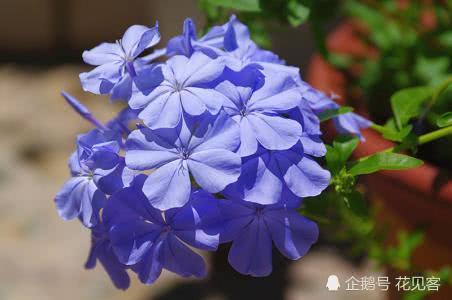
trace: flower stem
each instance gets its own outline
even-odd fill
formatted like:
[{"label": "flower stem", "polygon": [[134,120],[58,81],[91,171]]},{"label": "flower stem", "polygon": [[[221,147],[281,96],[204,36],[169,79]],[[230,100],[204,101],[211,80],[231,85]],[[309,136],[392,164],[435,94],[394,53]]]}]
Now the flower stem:
[{"label": "flower stem", "polygon": [[[449,127],[442,128],[420,136],[418,138],[418,145],[420,145],[425,144],[438,139],[452,134],[452,126],[447,126]],[[384,152],[392,152],[394,151],[396,147],[392,147],[381,151]]]},{"label": "flower stem", "polygon": [[451,135],[452,133],[452,126],[447,126],[449,127],[442,128],[420,136],[419,135],[418,144],[424,144],[430,142],[448,135]]}]

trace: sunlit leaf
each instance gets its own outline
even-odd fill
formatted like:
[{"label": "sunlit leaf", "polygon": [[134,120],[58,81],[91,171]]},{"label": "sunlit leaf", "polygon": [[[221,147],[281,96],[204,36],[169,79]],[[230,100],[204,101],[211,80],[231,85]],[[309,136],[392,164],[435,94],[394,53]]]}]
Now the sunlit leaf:
[{"label": "sunlit leaf", "polygon": [[399,129],[403,128],[411,118],[418,116],[422,110],[422,104],[428,99],[432,96],[433,91],[431,87],[420,86],[422,87],[415,87],[403,89],[399,91],[392,95],[391,100],[391,104],[396,124]]},{"label": "sunlit leaf", "polygon": [[452,124],[452,112],[447,112],[442,115],[437,119],[436,123],[438,127],[444,127],[451,126]]},{"label": "sunlit leaf", "polygon": [[319,114],[319,118],[321,122],[326,121],[333,118],[346,113],[354,111],[352,107],[344,106],[343,106],[341,108],[335,109],[326,110]]},{"label": "sunlit leaf", "polygon": [[350,168],[349,172],[354,176],[373,173],[382,170],[399,170],[408,169],[420,166],[424,162],[416,158],[402,154],[386,152],[380,152],[359,161]]}]

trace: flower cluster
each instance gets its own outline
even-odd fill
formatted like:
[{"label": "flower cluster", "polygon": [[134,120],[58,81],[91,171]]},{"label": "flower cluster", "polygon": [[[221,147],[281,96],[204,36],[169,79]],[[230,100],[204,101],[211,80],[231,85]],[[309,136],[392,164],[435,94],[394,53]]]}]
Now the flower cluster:
[{"label": "flower cluster", "polygon": [[[205,260],[191,249],[215,251],[220,243],[232,243],[228,259],[232,267],[240,273],[255,276],[266,276],[272,272],[272,250],[273,244],[286,257],[295,260],[303,256],[318,238],[317,225],[298,213],[302,198],[319,195],[330,183],[330,173],[315,160],[325,155],[326,149],[322,141],[318,114],[337,104],[301,80],[298,69],[287,65],[273,53],[259,48],[250,38],[248,29],[233,16],[225,25],[213,27],[205,36],[198,37],[193,23],[189,18],[185,21],[182,34],[171,39],[165,48],[143,54],[159,43],[158,25],[151,28],[136,25],[129,28],[117,43],[104,43],[82,54],[84,61],[97,67],[91,71],[80,75],[83,89],[96,94],[109,94],[112,100],[127,101],[127,107],[108,123],[102,124],[85,107],[69,94],[63,92],[64,99],[84,118],[96,127],[89,132],[78,136],[76,150],[69,159],[71,177],[57,194],[55,201],[60,216],[66,220],[77,218],[92,232],[92,245],[86,268],[92,268],[99,260],[117,288],[126,289],[129,285],[129,272],[135,272],[143,283],[152,284],[164,269],[185,276],[203,277],[206,273]],[[350,112],[336,121],[340,129],[356,134],[368,123]]]}]

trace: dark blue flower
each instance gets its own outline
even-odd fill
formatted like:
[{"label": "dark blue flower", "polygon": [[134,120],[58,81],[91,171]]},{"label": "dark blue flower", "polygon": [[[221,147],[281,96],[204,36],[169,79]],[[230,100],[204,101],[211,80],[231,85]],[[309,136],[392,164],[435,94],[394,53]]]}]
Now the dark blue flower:
[{"label": "dark blue flower", "polygon": [[151,284],[158,278],[163,268],[185,277],[190,276],[203,277],[206,273],[205,264],[202,258],[187,246],[205,250],[215,250],[219,243],[219,234],[222,230],[222,220],[217,204],[217,200],[210,195],[200,190],[193,192],[188,203],[182,208],[172,209],[162,213],[151,206],[141,191],[146,175],[140,175],[132,186],[122,190],[112,197],[104,211],[104,217],[110,229],[110,236],[114,250],[119,260],[126,265],[131,265],[143,283]]},{"label": "dark blue flower", "polygon": [[97,67],[93,70],[89,72],[80,74],[80,79],[84,90],[97,94],[111,94],[111,99],[129,99],[133,91],[138,83],[134,79],[139,72],[152,73],[151,80],[154,84],[158,84],[161,79],[160,69],[145,64],[150,60],[137,58],[143,51],[157,44],[160,40],[160,35],[158,31],[158,25],[151,28],[139,25],[133,25],[127,29],[122,39],[114,43],[104,43],[90,50],[83,53],[83,58],[86,63]]},{"label": "dark blue flower", "polygon": [[130,134],[126,144],[126,165],[132,169],[139,170],[154,170],[149,176],[143,187],[143,191],[154,207],[164,210],[185,205],[189,199],[191,188],[190,173],[198,184],[207,191],[213,193],[219,192],[229,184],[236,181],[240,174],[241,159],[235,152],[239,144],[239,126],[225,114],[221,113],[217,116],[206,116],[200,119],[183,121],[178,128],[155,130],[144,128],[134,131]]},{"label": "dark blue flower", "polygon": [[130,279],[126,269],[128,267],[120,263],[113,252],[110,240],[108,236],[108,229],[100,222],[97,226],[91,229],[91,247],[88,258],[85,264],[85,268],[90,269],[94,268],[96,266],[96,262],[99,261],[109,276],[116,288],[124,290],[128,288],[130,284]]},{"label": "dark blue flower", "polygon": [[268,276],[272,270],[272,247],[273,243],[280,252],[289,259],[296,260],[304,256],[318,237],[318,228],[315,223],[300,215],[296,209],[300,204],[290,193],[286,192],[283,197],[277,204],[265,206],[244,201],[239,198],[233,198],[229,200],[220,201],[220,208],[224,218],[224,230],[220,236],[222,243],[232,241],[232,245],[229,252],[228,261],[235,270],[246,275],[257,276]]}]

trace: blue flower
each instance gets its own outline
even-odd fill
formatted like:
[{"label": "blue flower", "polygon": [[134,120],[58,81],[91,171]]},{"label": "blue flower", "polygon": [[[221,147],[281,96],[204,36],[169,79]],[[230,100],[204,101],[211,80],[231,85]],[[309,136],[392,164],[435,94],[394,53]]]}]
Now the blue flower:
[{"label": "blue flower", "polygon": [[[361,133],[361,129],[365,129],[372,125],[372,122],[352,112],[347,112],[349,113],[342,114],[334,118],[333,119],[333,123],[338,131],[339,133],[356,135],[363,141],[365,140]],[[311,87],[307,84],[303,82],[303,93],[302,91],[303,98],[307,100],[309,104],[312,109],[316,114],[320,114],[327,110],[331,110],[340,108],[341,107],[325,94]]]},{"label": "blue flower", "polygon": [[96,226],[99,222],[99,211],[105,204],[106,198],[106,194],[111,194],[125,186],[129,185],[134,176],[134,172],[125,166],[124,159],[118,155],[119,147],[117,140],[112,139],[111,133],[107,134],[97,129],[95,129],[86,134],[79,135],[77,139],[77,150],[71,156],[69,162],[69,168],[71,172],[72,178],[68,180],[57,194],[55,200],[59,215],[66,220],[70,220],[78,217],[86,227],[91,227]]},{"label": "blue flower", "polygon": [[80,79],[84,90],[97,94],[111,94],[111,99],[129,99],[133,91],[139,83],[134,80],[138,73],[145,69],[147,74],[153,73],[154,84],[158,84],[161,79],[160,70],[152,66],[146,66],[148,60],[137,58],[143,51],[157,44],[160,40],[160,35],[158,31],[158,25],[151,28],[139,25],[133,25],[127,29],[122,39],[114,43],[104,43],[90,50],[83,53],[83,58],[86,63],[97,67],[93,70],[89,72],[80,74]]},{"label": "blue flower", "polygon": [[243,200],[265,205],[277,203],[281,198],[283,190],[287,189],[299,197],[317,196],[329,185],[330,177],[330,173],[322,168],[315,160],[304,152],[302,144],[299,142],[289,150],[277,151],[269,151],[261,147],[259,151],[254,155],[242,159],[242,172],[239,180],[235,183],[227,187],[226,192],[235,191],[236,194],[240,194]]},{"label": "blue flower", "polygon": [[126,269],[128,267],[120,263],[113,252],[110,240],[108,236],[108,229],[100,222],[97,226],[91,229],[91,247],[88,258],[85,264],[85,268],[90,269],[94,268],[96,266],[96,262],[99,261],[111,279],[116,288],[124,290],[128,288],[130,284],[130,279]]},{"label": "blue flower", "polygon": [[228,261],[235,270],[243,274],[259,277],[269,275],[272,270],[272,244],[274,243],[278,250],[289,259],[296,260],[304,256],[318,237],[318,228],[316,224],[300,215],[296,209],[299,205],[299,201],[295,200],[290,193],[285,193],[284,197],[278,204],[265,206],[244,201],[234,197],[232,200],[220,201],[220,208],[224,218],[224,230],[220,236],[222,243],[232,241],[232,246],[229,252]]},{"label": "blue flower", "polygon": [[184,22],[182,35],[170,39],[167,46],[167,55],[171,56],[176,55],[183,55],[189,57],[196,51],[200,51],[213,58],[217,57],[224,54],[224,50],[235,50],[242,41],[249,40],[249,33],[247,27],[238,21],[234,14],[226,24],[219,26],[213,26],[203,37],[199,38],[197,37],[195,24],[189,17]]},{"label": "blue flower", "polygon": [[284,117],[281,114],[297,106],[301,100],[301,96],[295,83],[290,77],[278,74],[270,73],[266,73],[265,83],[261,88],[239,87],[228,81],[223,82],[215,88],[228,98],[223,105],[225,110],[240,126],[240,137],[241,143],[238,153],[243,157],[256,153],[259,144],[270,150],[285,150],[291,148],[300,138],[302,134],[302,127],[298,122]]},{"label": "blue flower", "polygon": [[78,136],[78,150],[72,154],[69,160],[69,168],[71,172],[72,178],[67,181],[56,195],[55,201],[59,215],[65,220],[70,220],[78,217],[86,227],[91,227],[96,226],[99,222],[99,211],[104,206],[106,199],[106,195],[98,189],[93,179],[92,170],[84,162],[89,158],[92,153],[90,149],[87,149],[87,145],[91,140],[96,138],[97,132],[93,131],[85,135]]},{"label": "blue flower", "polygon": [[222,220],[217,204],[217,200],[210,195],[200,190],[192,193],[190,201],[182,208],[168,210],[163,214],[151,206],[141,191],[141,187],[145,180],[146,175],[140,175],[132,186],[121,191],[111,198],[104,212],[104,217],[110,229],[110,236],[114,251],[121,262],[131,266],[132,270],[136,272],[143,283],[151,284],[158,278],[163,268],[185,277],[189,276],[204,277],[206,273],[205,264],[202,258],[186,245],[205,250],[216,250],[219,243],[219,235],[222,230]]},{"label": "blue flower", "polygon": [[225,114],[221,113],[217,116],[205,116],[199,120],[192,120],[188,118],[176,128],[157,130],[145,128],[133,131],[126,142],[126,165],[132,169],[139,170],[154,170],[149,176],[143,187],[143,191],[153,207],[164,210],[185,205],[189,199],[191,189],[190,174],[192,175],[197,184],[207,191],[213,193],[220,192],[229,184],[236,181],[240,174],[241,161],[239,156],[235,152],[239,144],[239,126]]},{"label": "blue flower", "polygon": [[[192,116],[198,116],[207,111],[212,114],[218,113],[225,98],[218,92],[206,85],[216,79],[222,74],[224,67],[223,62],[219,59],[212,59],[200,52],[196,52],[189,58],[182,56],[175,56],[169,59],[161,68],[163,73],[164,81],[157,87],[144,93],[135,93],[128,104],[134,109],[142,109],[139,116],[147,126],[153,129],[160,128],[173,128],[178,125],[184,112]],[[143,77],[143,82],[147,79]]]},{"label": "blue flower", "polygon": [[92,176],[95,183],[101,191],[109,195],[111,195],[123,188],[129,186],[136,174],[136,172],[126,167],[124,157],[119,155],[120,147],[116,141],[111,141],[99,144],[98,144],[93,147],[93,153],[86,164],[89,165],[92,170]]}]

